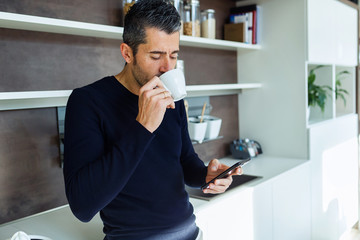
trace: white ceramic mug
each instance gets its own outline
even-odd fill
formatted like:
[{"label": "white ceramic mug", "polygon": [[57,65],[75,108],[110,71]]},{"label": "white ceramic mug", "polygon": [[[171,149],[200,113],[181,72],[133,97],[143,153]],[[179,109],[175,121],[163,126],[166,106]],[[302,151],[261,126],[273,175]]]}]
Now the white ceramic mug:
[{"label": "white ceramic mug", "polygon": [[174,101],[178,101],[182,99],[187,96],[185,83],[185,79],[184,75],[182,71],[178,69],[175,69],[168,71],[161,75],[160,79],[163,83],[165,87],[170,93]]}]

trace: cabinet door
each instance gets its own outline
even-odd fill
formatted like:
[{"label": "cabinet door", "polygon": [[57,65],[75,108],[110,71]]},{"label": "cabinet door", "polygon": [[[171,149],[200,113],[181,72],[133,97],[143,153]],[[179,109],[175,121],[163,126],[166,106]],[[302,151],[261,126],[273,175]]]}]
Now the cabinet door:
[{"label": "cabinet door", "polygon": [[310,128],[309,132],[311,171],[312,209],[312,239],[318,239],[337,240],[345,231],[351,229],[358,219],[358,143],[357,128],[358,122],[357,115],[353,114],[332,120]]},{"label": "cabinet door", "polygon": [[249,188],[239,192],[228,192],[222,199],[214,199],[209,202],[206,207],[196,212],[196,222],[203,232],[203,239],[206,240],[232,239],[237,240],[254,240],[254,227],[253,220],[254,222],[253,209],[253,190]]},{"label": "cabinet door", "polygon": [[335,39],[333,36],[334,24],[334,16],[333,14],[336,10],[336,5],[334,0],[308,0],[308,61],[316,63],[333,63],[335,60],[335,55],[333,50],[336,46]]},{"label": "cabinet door", "polygon": [[343,65],[348,65],[353,66],[357,65],[357,10],[337,0],[308,0],[308,61],[315,63],[333,63]]},{"label": "cabinet door", "polygon": [[273,239],[280,240],[298,240],[311,239],[311,209],[310,186],[310,168],[308,163],[307,163],[290,171],[276,179],[273,184]]},{"label": "cabinet door", "polygon": [[272,186],[272,182],[266,182],[255,187],[253,192],[253,196],[254,226],[254,240],[273,240],[273,225],[273,209]]},{"label": "cabinet door", "polygon": [[340,65],[348,65],[352,66],[357,65],[357,57],[358,29],[358,21],[357,10],[347,5],[343,4],[339,1],[336,1],[336,11],[334,14],[334,18],[335,22],[334,27],[334,36],[336,45],[335,52],[336,59],[335,64]]}]

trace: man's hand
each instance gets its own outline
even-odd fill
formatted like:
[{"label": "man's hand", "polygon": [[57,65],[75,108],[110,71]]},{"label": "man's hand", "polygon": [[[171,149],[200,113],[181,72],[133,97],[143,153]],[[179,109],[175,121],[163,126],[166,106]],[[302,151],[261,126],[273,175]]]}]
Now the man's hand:
[{"label": "man's hand", "polygon": [[[210,183],[209,187],[203,190],[204,193],[209,193],[216,194],[225,192],[232,182],[232,175],[241,175],[242,171],[241,167],[235,169],[230,173],[228,177],[220,179],[216,179],[214,183]],[[221,163],[216,159],[212,159],[214,160],[211,160],[208,166],[207,174],[206,178],[206,182],[210,181],[224,171],[230,167],[226,165]]]},{"label": "man's hand", "polygon": [[152,133],[158,128],[162,121],[167,108],[175,108],[175,104],[169,92],[165,89],[163,84],[159,78],[155,76],[154,78],[153,78],[143,86],[140,88],[139,95],[139,101],[138,105],[139,107],[139,111],[136,120]]}]

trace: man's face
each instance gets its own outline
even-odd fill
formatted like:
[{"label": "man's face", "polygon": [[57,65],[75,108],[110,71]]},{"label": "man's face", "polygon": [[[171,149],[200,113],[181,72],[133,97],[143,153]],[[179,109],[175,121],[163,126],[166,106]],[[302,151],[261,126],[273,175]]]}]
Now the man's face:
[{"label": "man's face", "polygon": [[176,32],[170,35],[163,31],[161,31],[155,28],[146,28],[146,44],[140,44],[132,66],[132,73],[135,79],[140,86],[142,86],[155,76],[159,76],[164,73],[174,68],[176,64],[177,59],[179,50],[179,32]]}]

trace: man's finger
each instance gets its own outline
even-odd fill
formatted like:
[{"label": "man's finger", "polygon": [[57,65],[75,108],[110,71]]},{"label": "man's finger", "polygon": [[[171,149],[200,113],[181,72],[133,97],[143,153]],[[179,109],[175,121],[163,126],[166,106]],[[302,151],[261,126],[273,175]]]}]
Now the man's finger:
[{"label": "man's finger", "polygon": [[154,89],[158,88],[162,88],[165,89],[163,84],[161,80],[160,81],[159,77],[155,76],[153,78],[149,80],[146,84],[141,87],[140,91],[145,91]]}]

